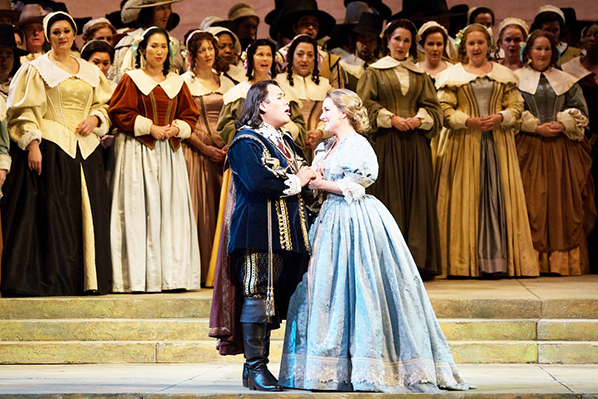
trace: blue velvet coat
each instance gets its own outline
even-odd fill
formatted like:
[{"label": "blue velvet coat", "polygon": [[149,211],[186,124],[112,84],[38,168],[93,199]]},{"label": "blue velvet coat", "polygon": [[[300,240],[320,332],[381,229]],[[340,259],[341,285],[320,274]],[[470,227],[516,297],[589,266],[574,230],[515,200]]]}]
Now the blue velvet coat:
[{"label": "blue velvet coat", "polygon": [[268,205],[271,209],[272,247],[274,252],[285,251],[299,253],[311,253],[308,234],[308,213],[301,193],[285,197],[283,191],[289,188],[285,183],[289,174],[296,174],[299,168],[308,166],[300,151],[295,145],[290,135],[285,134],[284,138],[287,148],[292,153],[289,161],[273,143],[258,132],[249,128],[243,128],[236,135],[228,150],[228,159],[233,176],[236,192],[236,203],[231,219],[228,255],[239,249],[249,249],[268,252]]}]

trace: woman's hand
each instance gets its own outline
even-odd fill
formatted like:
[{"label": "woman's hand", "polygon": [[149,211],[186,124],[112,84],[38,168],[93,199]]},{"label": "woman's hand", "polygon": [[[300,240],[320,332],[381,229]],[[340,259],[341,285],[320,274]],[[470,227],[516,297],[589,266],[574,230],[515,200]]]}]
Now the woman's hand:
[{"label": "woman's hand", "polygon": [[160,126],[152,124],[150,128],[150,134],[154,139],[158,140],[162,140],[166,138],[166,126]]},{"label": "woman's hand", "polygon": [[100,122],[99,118],[96,116],[90,116],[80,122],[75,131],[76,134],[79,134],[85,137],[85,136],[89,136],[93,131],[93,130],[99,126]]},{"label": "woman's hand", "polygon": [[564,127],[561,123],[557,122],[549,122],[537,126],[536,129],[537,134],[547,138],[559,136],[557,135],[564,131]]},{"label": "woman's hand", "polygon": [[28,146],[28,165],[31,171],[34,171],[41,175],[42,167],[42,155],[39,146],[39,140],[33,140]]},{"label": "woman's hand", "polygon": [[391,119],[391,123],[394,128],[401,131],[405,131],[412,130],[412,128],[408,122],[407,119],[394,115],[393,115]]},{"label": "woman's hand", "polygon": [[314,173],[314,177],[308,184],[308,188],[314,190],[318,190],[322,189],[322,186],[325,181],[322,175],[319,171],[320,170],[315,170]]},{"label": "woman's hand", "polygon": [[495,114],[485,117],[472,117],[468,118],[466,122],[466,126],[476,130],[483,131],[491,131],[496,126],[500,124],[503,120],[503,116],[500,114]]},{"label": "woman's hand", "polygon": [[318,129],[307,132],[307,136],[305,144],[305,148],[316,148],[317,144],[321,140],[323,136],[323,132],[321,130]]},{"label": "woman's hand", "polygon": [[5,182],[7,174],[7,170],[3,169],[0,169],[0,190],[2,187],[4,182]]},{"label": "woman's hand", "polygon": [[167,136],[164,138],[169,139],[175,137],[179,134],[180,130],[179,128],[175,126],[168,125],[164,127],[165,136]]},{"label": "woman's hand", "polygon": [[114,135],[110,134],[105,134],[107,135],[103,135],[100,139],[100,143],[104,149],[111,147],[114,139]]},{"label": "woman's hand", "polygon": [[317,174],[309,167],[303,167],[297,172],[296,176],[300,178],[301,187],[303,187],[306,185],[311,181],[317,177]]},{"label": "woman's hand", "polygon": [[406,118],[405,120],[407,124],[411,129],[411,130],[419,128],[422,124],[422,121],[418,118],[416,117]]},{"label": "woman's hand", "polygon": [[205,150],[205,154],[211,161],[216,163],[220,162],[224,160],[226,156],[226,146],[225,149],[220,149],[216,147],[212,146],[206,146]]}]

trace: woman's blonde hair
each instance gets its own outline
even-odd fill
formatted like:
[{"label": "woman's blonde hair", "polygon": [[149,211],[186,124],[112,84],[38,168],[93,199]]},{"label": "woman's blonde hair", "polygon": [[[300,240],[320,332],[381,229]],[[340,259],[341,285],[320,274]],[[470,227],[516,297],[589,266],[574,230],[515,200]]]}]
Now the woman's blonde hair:
[{"label": "woman's blonde hair", "polygon": [[330,98],[335,105],[342,113],[346,114],[352,127],[359,133],[367,133],[370,129],[370,123],[368,117],[367,111],[363,105],[361,98],[354,92],[348,89],[334,89],[327,93],[326,98]]},{"label": "woman's blonde hair", "polygon": [[480,24],[476,23],[465,28],[462,32],[462,36],[458,46],[458,61],[462,63],[466,63],[469,61],[466,52],[466,48],[467,36],[472,32],[483,32],[487,40],[488,46],[487,58],[489,59],[490,55],[493,45],[493,39],[490,33],[486,27]]}]

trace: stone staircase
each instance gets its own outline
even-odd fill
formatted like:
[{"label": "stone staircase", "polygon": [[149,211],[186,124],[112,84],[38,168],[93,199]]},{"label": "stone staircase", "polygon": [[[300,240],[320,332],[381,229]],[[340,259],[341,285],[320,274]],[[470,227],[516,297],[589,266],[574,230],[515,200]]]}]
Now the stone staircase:
[{"label": "stone staircase", "polygon": [[[0,364],[143,363],[174,363],[243,362],[242,356],[219,356],[215,348],[215,340],[208,338],[208,321],[211,299],[211,289],[198,292],[171,294],[151,294],[48,298],[0,298]],[[457,363],[529,363],[552,364],[598,364],[598,276],[585,276],[577,278],[485,281],[475,280],[442,280],[426,283],[433,305]],[[273,333],[271,361],[278,362],[280,358],[284,328]]]}]

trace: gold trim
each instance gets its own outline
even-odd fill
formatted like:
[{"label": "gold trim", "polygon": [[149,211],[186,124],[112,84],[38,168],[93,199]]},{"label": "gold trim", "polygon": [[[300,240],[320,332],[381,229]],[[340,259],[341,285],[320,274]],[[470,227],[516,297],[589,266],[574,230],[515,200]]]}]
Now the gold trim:
[{"label": "gold trim", "polygon": [[275,202],[276,206],[275,207],[278,221],[280,242],[282,250],[292,251],[293,248],[289,224],[288,210],[286,204],[286,199],[280,198]]},{"label": "gold trim", "polygon": [[311,246],[309,240],[309,236],[307,226],[307,218],[304,210],[305,208],[305,204],[300,193],[298,195],[298,199],[299,211],[301,223],[301,227],[304,243],[307,250],[310,254],[312,251]]}]

